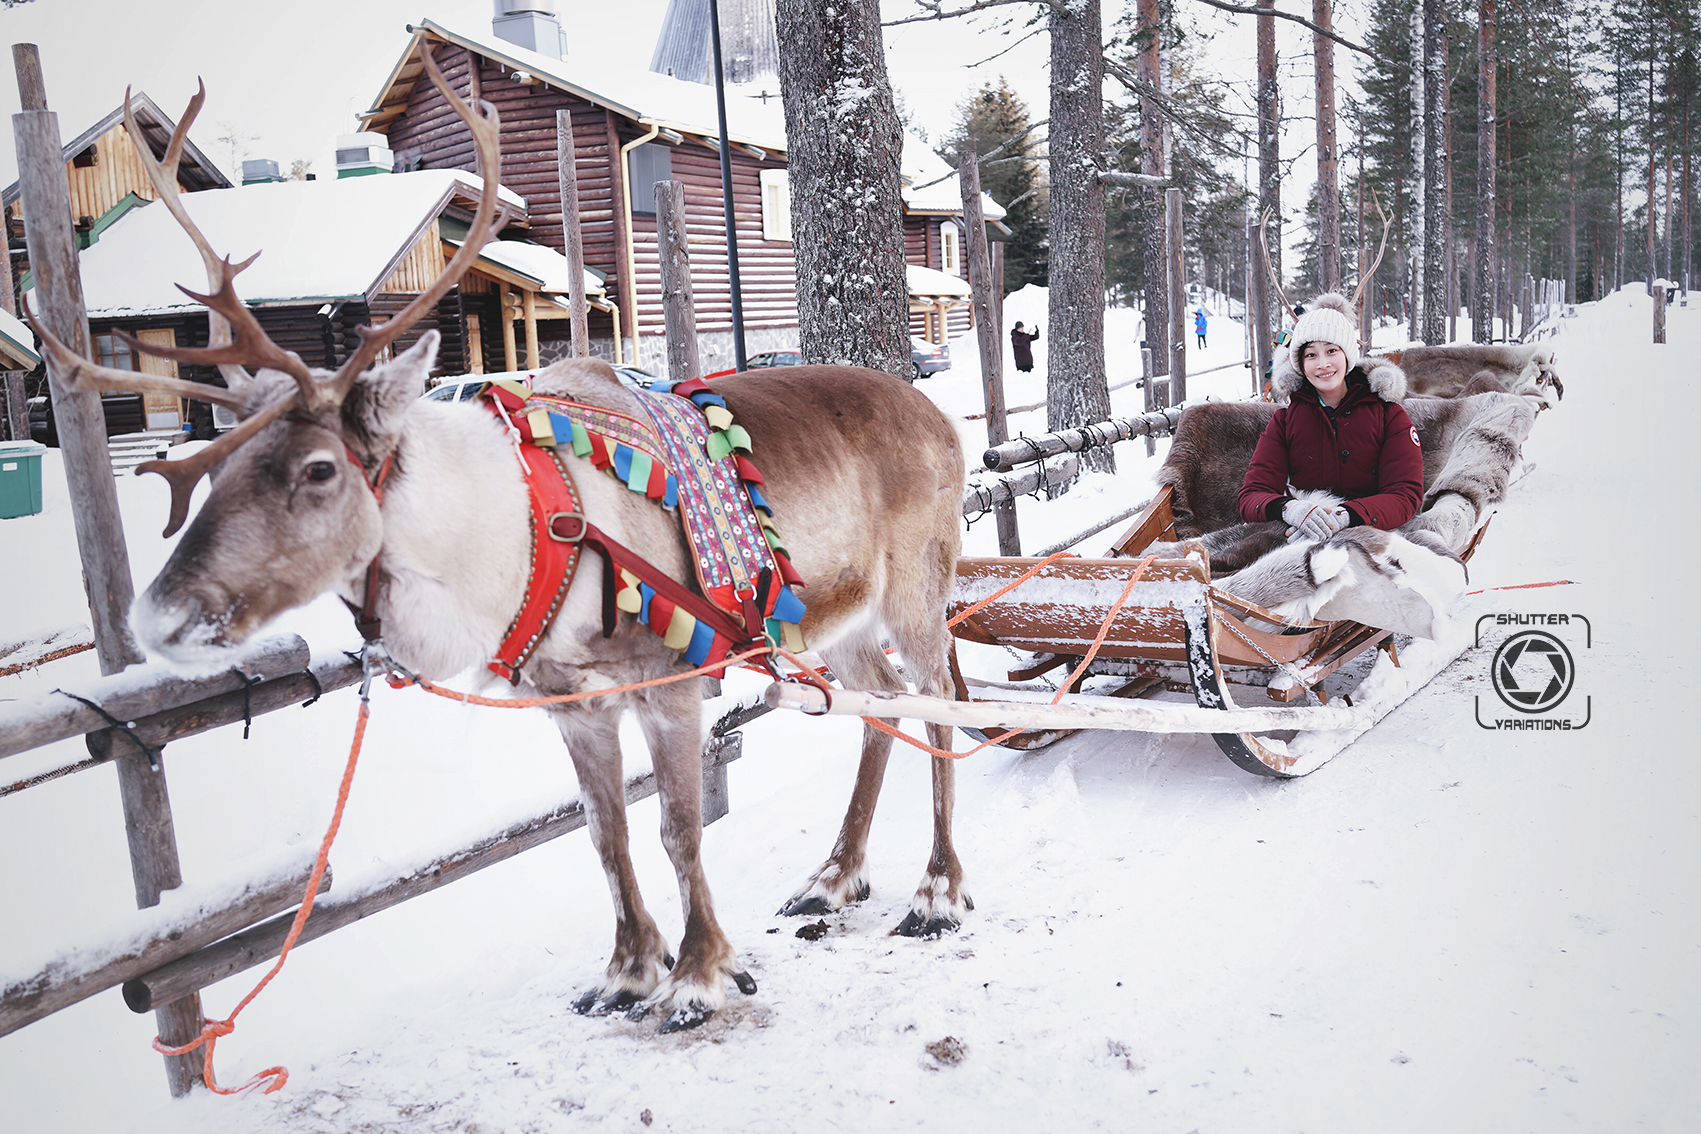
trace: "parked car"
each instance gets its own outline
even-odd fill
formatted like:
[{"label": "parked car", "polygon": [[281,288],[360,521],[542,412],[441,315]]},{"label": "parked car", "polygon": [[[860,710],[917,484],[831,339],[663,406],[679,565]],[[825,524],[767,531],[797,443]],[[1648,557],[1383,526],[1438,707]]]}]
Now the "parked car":
[{"label": "parked car", "polygon": [[[520,371],[509,373],[455,376],[446,378],[425,393],[422,397],[428,400],[459,402],[471,400],[486,383],[495,378],[512,378],[520,381],[536,371]],[[655,377],[635,367],[614,364],[615,373],[625,385],[638,390],[648,390]]]},{"label": "parked car", "polygon": [[949,369],[951,365],[948,345],[930,343],[923,339],[911,336],[912,354],[913,380]]},{"label": "parked car", "polygon": [[[804,365],[800,352],[789,350],[761,352],[747,359],[746,369],[757,369],[781,366],[791,366]],[[737,374],[736,368],[729,368],[706,374],[702,377],[706,380]]]}]

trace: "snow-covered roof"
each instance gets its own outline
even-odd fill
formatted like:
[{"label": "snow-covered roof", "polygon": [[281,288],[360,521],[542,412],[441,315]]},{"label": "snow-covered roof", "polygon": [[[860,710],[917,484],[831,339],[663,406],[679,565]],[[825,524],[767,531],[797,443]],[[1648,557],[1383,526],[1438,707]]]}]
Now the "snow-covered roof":
[{"label": "snow-covered roof", "polygon": [[946,297],[967,299],[972,294],[969,281],[932,268],[906,263],[906,279],[908,292],[913,296],[932,298]]},{"label": "snow-covered roof", "polygon": [[[544,245],[529,241],[509,240],[494,240],[486,243],[479,252],[479,260],[495,265],[533,281],[540,292],[567,294],[570,290],[570,265],[567,257]],[[593,297],[605,294],[605,283],[591,270],[583,269],[585,293]],[[459,247],[463,237],[445,231],[443,235],[445,241]]]},{"label": "snow-covered roof", "polygon": [[[477,200],[482,184],[473,174],[452,170],[432,170],[321,181],[288,181],[182,195],[183,205],[215,250],[237,262],[258,250],[263,253],[237,280],[236,291],[250,304],[362,298],[383,283],[432,220],[454,199]],[[164,207],[135,208],[80,255],[85,302],[91,317],[121,317],[200,307],[174,286],[180,283],[198,292],[207,289],[205,270],[191,242]],[[527,202],[504,187],[501,199],[523,213]]]},{"label": "snow-covered roof", "polygon": [[[496,37],[487,29],[480,32],[427,19],[414,27],[415,34],[364,118],[370,129],[382,129],[405,106],[407,90],[424,79],[417,58],[417,42],[421,34],[459,45],[509,67],[643,124],[661,126],[694,135],[719,139],[719,126],[714,88],[633,67],[609,67],[592,58],[555,59]],[[735,87],[727,91],[728,140],[779,153],[786,151],[783,109],[772,91],[764,102],[756,91],[745,92]]]},{"label": "snow-covered roof", "polygon": [[41,360],[34,348],[33,334],[21,320],[0,308],[0,354],[21,364],[10,368],[33,369]]},{"label": "snow-covered roof", "polygon": [[[917,138],[906,132],[900,166],[906,183],[901,194],[910,213],[962,214],[963,204],[960,177],[954,169]],[[1007,211],[983,191],[980,198],[985,221],[1000,221]],[[923,188],[912,189],[912,184]]]}]

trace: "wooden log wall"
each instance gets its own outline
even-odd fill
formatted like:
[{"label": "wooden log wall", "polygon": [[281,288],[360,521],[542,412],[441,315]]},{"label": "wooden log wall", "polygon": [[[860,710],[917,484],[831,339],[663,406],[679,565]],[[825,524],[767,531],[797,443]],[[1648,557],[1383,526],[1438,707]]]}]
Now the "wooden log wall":
[{"label": "wooden log wall", "polygon": [[[585,264],[607,274],[609,295],[622,305],[622,331],[630,333],[631,316],[623,296],[624,255],[619,147],[647,133],[638,124],[543,84],[515,84],[498,63],[478,57],[478,93],[498,107],[502,122],[502,183],[527,199],[531,224],[529,238],[565,254],[556,150],[555,111],[569,110],[574,131]],[[760,169],[785,167],[778,157],[763,161],[735,148],[732,164],[745,320],[748,329],[796,327],[794,260],[791,243],[762,240]],[[673,178],[685,184],[699,331],[730,329],[730,304],[717,151],[689,137],[673,149]],[[404,112],[390,123],[388,135],[400,167],[473,169],[473,148],[466,130],[435,88],[424,82],[415,84]],[[638,317],[644,335],[659,335],[664,324],[654,216],[637,216],[634,225]],[[464,93],[469,90],[469,53],[446,43],[435,48],[435,59],[450,83]],[[541,322],[540,336],[549,340],[571,337],[568,320]],[[610,315],[591,311],[591,336],[604,338],[614,333]],[[653,188],[634,186],[634,209],[653,210]],[[480,336],[487,343],[500,341],[492,326],[483,325]]]}]

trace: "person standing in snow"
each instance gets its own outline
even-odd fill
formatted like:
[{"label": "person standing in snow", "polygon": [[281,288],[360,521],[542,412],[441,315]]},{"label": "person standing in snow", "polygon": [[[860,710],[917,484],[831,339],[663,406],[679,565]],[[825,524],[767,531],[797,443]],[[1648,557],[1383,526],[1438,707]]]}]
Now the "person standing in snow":
[{"label": "person standing in snow", "polygon": [[1040,338],[1040,330],[1037,325],[1031,334],[1023,332],[1023,321],[1017,321],[1011,332],[1011,344],[1016,370],[1023,372],[1031,372],[1034,365],[1031,344]]},{"label": "person standing in snow", "polygon": [[1195,314],[1195,332],[1198,340],[1197,344],[1200,349],[1206,348],[1207,318],[1202,308],[1197,308]]},{"label": "person standing in snow", "polygon": [[1408,386],[1402,370],[1380,358],[1367,370],[1363,365],[1357,339],[1357,316],[1344,296],[1328,293],[1310,304],[1291,333],[1295,348],[1277,361],[1272,379],[1272,396],[1283,404],[1262,432],[1238,497],[1238,512],[1247,523],[1282,520],[1292,529],[1290,539],[1324,540],[1348,526],[1367,525],[1392,531],[1413,518],[1422,502],[1423,458],[1417,431],[1401,405]]}]

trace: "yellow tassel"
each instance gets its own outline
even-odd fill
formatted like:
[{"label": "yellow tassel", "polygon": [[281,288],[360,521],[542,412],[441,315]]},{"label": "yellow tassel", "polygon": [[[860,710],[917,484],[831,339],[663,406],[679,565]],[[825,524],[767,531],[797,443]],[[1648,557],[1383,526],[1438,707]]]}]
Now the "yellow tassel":
[{"label": "yellow tassel", "polygon": [[642,598],[639,588],[639,579],[629,571],[620,568],[619,574],[621,585],[616,596],[616,605],[618,609],[634,614],[639,613],[642,607]]},{"label": "yellow tassel", "polygon": [[533,442],[539,445],[553,447],[556,443],[549,415],[546,410],[539,408],[527,412],[527,419],[531,429]]},{"label": "yellow tassel", "polygon": [[690,643],[696,627],[696,618],[685,611],[676,608],[671,622],[664,636],[664,644],[669,648],[675,650],[684,650]]},{"label": "yellow tassel", "polygon": [[715,405],[709,405],[704,408],[705,419],[713,430],[725,430],[733,424],[734,419],[730,412],[724,407]]},{"label": "yellow tassel", "polygon": [[803,653],[807,648],[799,625],[792,623],[780,623],[782,643],[783,647],[793,653]]}]

